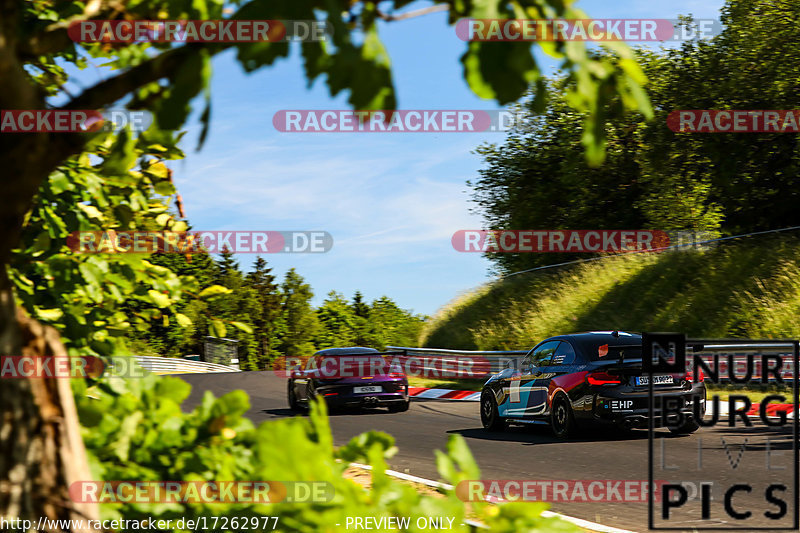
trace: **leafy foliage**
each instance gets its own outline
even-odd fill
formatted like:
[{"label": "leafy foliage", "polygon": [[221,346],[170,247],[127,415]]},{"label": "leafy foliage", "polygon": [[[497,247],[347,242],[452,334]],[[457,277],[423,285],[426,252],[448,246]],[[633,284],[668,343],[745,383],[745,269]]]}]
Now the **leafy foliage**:
[{"label": "leafy foliage", "polygon": [[181,279],[167,268],[134,253],[74,253],[68,243],[74,232],[93,232],[113,236],[113,231],[136,229],[184,231],[188,225],[170,212],[169,205],[174,191],[170,172],[163,161],[182,157],[182,153],[175,145],[180,136],[153,129],[134,138],[124,131],[118,135],[110,132],[97,136],[82,156],[65,162],[42,187],[37,204],[28,215],[22,238],[24,244],[15,251],[9,271],[21,304],[36,318],[57,328],[72,354],[117,355],[129,352],[124,339],[134,331],[145,332],[156,325],[166,327],[172,322],[185,322],[186,318],[177,314],[172,306],[195,287],[193,278]]},{"label": "leafy foliage", "polygon": [[139,353],[173,356],[203,353],[205,336],[225,337],[238,340],[240,367],[247,370],[267,369],[275,358],[284,354],[309,355],[318,349],[337,346],[363,345],[382,349],[387,345],[411,345],[417,342],[424,318],[398,307],[396,303],[386,296],[376,299],[369,305],[357,291],[352,304],[340,294],[332,291],[327,299],[315,310],[311,303],[313,293],[309,284],[293,269],[287,272],[282,283],[278,286],[265,259],[257,258],[251,271],[245,275],[231,253],[225,251],[217,261],[204,252],[188,256],[177,254],[153,254],[148,260],[154,264],[168,268],[183,282],[195,289],[185,291],[182,298],[171,306],[177,319],[165,324],[152,324],[146,332],[132,332],[130,338],[132,345]]},{"label": "leafy foliage", "polygon": [[313,340],[319,333],[319,324],[310,302],[313,297],[311,286],[292,268],[286,274],[281,287],[283,298],[283,311],[285,319],[285,333],[281,340],[280,351],[289,357],[312,354],[315,349]]},{"label": "leafy foliage", "polygon": [[[238,61],[247,72],[272,65],[276,60],[290,56],[291,48],[289,42],[219,43],[192,43],[174,48],[170,43],[140,43],[124,45],[105,43],[73,43],[66,35],[67,21],[53,26],[51,22],[111,18],[169,20],[223,19],[227,6],[219,0],[200,0],[193,2],[139,2],[117,7],[65,3],[41,2],[25,4],[20,31],[28,40],[30,70],[27,75],[32,86],[44,89],[52,96],[70,96],[59,90],[67,77],[63,65],[67,61],[83,69],[89,60],[102,60],[111,68],[122,71],[139,67],[140,76],[120,76],[120,83],[112,88],[102,86],[70,100],[69,107],[108,105],[131,93],[130,107],[154,109],[158,127],[173,130],[179,128],[190,115],[194,98],[204,93],[204,110],[199,116],[204,126],[200,141],[205,139],[211,114],[208,86],[211,74],[210,59],[216,54],[233,47]],[[507,104],[518,99],[532,84],[537,90],[537,102],[544,104],[548,92],[531,48],[535,45],[560,62],[560,68],[574,80],[567,92],[569,104],[586,114],[582,142],[593,165],[604,159],[605,134],[603,122],[628,110],[637,110],[650,117],[652,109],[642,88],[646,79],[626,44],[610,42],[599,45],[609,53],[601,55],[589,53],[584,42],[469,42],[461,59],[466,83],[478,96]],[[255,0],[231,4],[235,12],[229,18],[244,20],[325,20],[333,29],[330,42],[303,42],[300,48],[309,85],[322,77],[332,97],[347,90],[349,104],[356,109],[395,109],[397,102],[388,53],[380,40],[378,20],[391,20],[389,13],[415,3],[404,0],[376,3],[368,1],[322,0]],[[449,10],[448,24],[463,18],[587,18],[586,14],[572,6],[573,1],[551,0],[527,0],[472,2],[436,0]],[[617,94],[617,104],[611,105]]]},{"label": "leafy foliage", "polygon": [[417,343],[420,331],[425,318],[398,307],[396,303],[386,296],[376,299],[370,305],[364,302],[360,292],[355,293],[352,304],[342,294],[332,291],[316,312],[322,329],[316,340],[317,348],[358,345],[383,349],[388,345],[410,346]]},{"label": "leafy foliage", "polygon": [[[244,415],[250,407],[246,394],[238,390],[216,399],[207,391],[200,406],[188,413],[181,412],[181,404],[189,394],[189,385],[177,378],[151,376],[124,381],[116,377],[92,389],[90,398],[82,387],[76,390],[76,400],[94,477],[101,480],[270,481],[326,482],[334,494],[332,501],[252,504],[234,503],[105,503],[101,507],[104,518],[155,519],[208,516],[233,517],[277,516],[280,531],[333,531],[333,524],[344,524],[347,516],[453,516],[454,531],[464,531],[465,505],[452,490],[441,497],[420,494],[410,486],[400,484],[385,474],[388,459],[397,451],[392,436],[373,431],[356,436],[346,445],[335,449],[323,401],[312,406],[310,417],[265,422],[256,428]],[[513,504],[496,506],[477,501],[471,505],[476,518],[495,531],[581,531],[573,525],[555,518],[539,516],[546,504]],[[437,451],[437,465],[443,480],[454,485],[465,479],[480,479],[480,472],[462,436],[453,435],[445,452]],[[372,488],[368,491],[342,476],[350,461],[366,462],[372,466]]]},{"label": "leafy foliage", "polygon": [[[604,166],[593,169],[579,154],[585,116],[571,106],[569,91],[575,77],[569,74],[549,82],[555,95],[541,111],[533,94],[519,108],[524,119],[502,145],[484,145],[477,150],[486,162],[475,185],[474,198],[488,228],[507,229],[635,229],[692,230],[732,234],[800,225],[796,204],[798,200],[797,180],[800,158],[800,144],[796,135],[780,133],[676,133],[665,127],[669,112],[684,109],[796,109],[800,104],[800,78],[786,69],[792,58],[800,58],[799,41],[786,37],[795,30],[800,11],[800,3],[788,1],[729,0],[723,9],[724,31],[712,40],[692,40],[677,48],[657,51],[639,50],[635,54],[648,78],[647,93],[654,107],[655,121],[636,114],[610,120],[604,125],[608,154]],[[574,258],[575,254],[489,254],[498,272],[506,273]]]}]

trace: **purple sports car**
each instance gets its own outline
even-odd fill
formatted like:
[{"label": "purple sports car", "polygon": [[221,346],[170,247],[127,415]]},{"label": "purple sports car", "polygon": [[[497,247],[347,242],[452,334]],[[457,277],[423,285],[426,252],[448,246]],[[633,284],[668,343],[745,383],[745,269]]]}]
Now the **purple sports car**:
[{"label": "purple sports car", "polygon": [[385,406],[392,412],[407,411],[409,407],[408,384],[407,376],[400,366],[392,365],[390,356],[399,355],[393,352],[380,352],[372,348],[362,347],[350,347],[346,348],[332,348],[318,351],[307,361],[304,369],[296,368],[291,372],[288,382],[288,402],[291,410],[299,410],[307,407],[310,401],[321,396],[330,407],[370,407]]}]

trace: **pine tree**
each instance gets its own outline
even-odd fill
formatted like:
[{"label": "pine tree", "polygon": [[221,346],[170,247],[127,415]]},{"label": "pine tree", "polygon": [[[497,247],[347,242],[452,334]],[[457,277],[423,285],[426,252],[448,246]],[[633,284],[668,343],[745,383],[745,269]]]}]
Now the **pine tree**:
[{"label": "pine tree", "polygon": [[292,267],[286,274],[281,287],[283,299],[282,304],[282,317],[285,321],[284,330],[281,337],[280,350],[284,356],[307,356],[313,353],[316,348],[312,341],[318,334],[320,329],[317,315],[311,305],[313,293],[309,284],[305,283],[304,279]]},{"label": "pine tree", "polygon": [[361,317],[365,319],[369,317],[369,306],[363,300],[363,296],[360,291],[356,291],[353,298],[352,308],[356,316]]},{"label": "pine tree", "polygon": [[226,245],[220,253],[220,259],[216,261],[216,277],[215,282],[229,288],[233,289],[235,288],[229,285],[237,279],[241,280],[241,273],[238,262],[233,257],[234,255]]},{"label": "pine tree", "polygon": [[359,344],[356,333],[359,321],[364,321],[355,315],[353,308],[348,301],[342,294],[335,291],[331,291],[316,312],[322,327],[316,345],[321,348],[350,346]]},{"label": "pine tree", "polygon": [[255,293],[258,304],[256,311],[252,316],[255,329],[255,334],[258,344],[259,361],[261,368],[272,358],[276,345],[275,339],[278,327],[277,323],[281,314],[281,296],[278,285],[275,281],[275,276],[271,274],[272,268],[267,267],[267,262],[259,256],[253,266],[254,270],[247,275],[245,282]]}]

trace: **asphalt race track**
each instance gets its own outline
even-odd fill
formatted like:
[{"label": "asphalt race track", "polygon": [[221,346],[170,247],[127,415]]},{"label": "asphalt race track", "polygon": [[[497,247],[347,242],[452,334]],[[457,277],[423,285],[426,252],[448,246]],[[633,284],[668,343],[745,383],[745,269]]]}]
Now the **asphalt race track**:
[{"label": "asphalt race track", "polygon": [[[438,481],[433,450],[444,449],[449,435],[455,433],[464,436],[478,461],[484,480],[648,480],[648,431],[621,433],[611,429],[589,432],[567,442],[555,440],[547,426],[514,427],[503,433],[487,433],[481,426],[477,402],[413,400],[409,412],[390,414],[383,409],[347,412],[330,416],[336,444],[345,444],[351,437],[368,430],[381,430],[395,436],[399,452],[390,462],[392,469]],[[661,503],[656,503],[656,525],[690,530],[695,527],[739,528],[791,526],[795,497],[791,423],[784,428],[768,428],[756,421],[752,428],[729,428],[725,427],[703,428],[691,436],[673,436],[665,430],[658,430],[654,446],[654,479],[672,481],[714,481],[710,520],[701,520],[700,498],[690,500],[665,523],[660,517]],[[267,372],[244,372],[240,373],[180,375],[194,387],[184,408],[194,408],[207,390],[218,396],[235,389],[241,389],[250,394],[251,408],[247,415],[256,423],[296,415],[288,409],[286,399],[286,380]],[[610,526],[637,531],[647,530],[648,503],[567,501],[553,503],[551,510]],[[745,522],[738,522],[726,515],[723,507],[724,493],[732,484],[750,482],[752,493],[737,492],[731,502],[737,512],[752,511],[752,516]],[[772,493],[787,503],[787,515],[779,520],[768,520],[763,513],[780,509],[766,499],[764,490],[771,483],[785,484],[787,491]]]}]

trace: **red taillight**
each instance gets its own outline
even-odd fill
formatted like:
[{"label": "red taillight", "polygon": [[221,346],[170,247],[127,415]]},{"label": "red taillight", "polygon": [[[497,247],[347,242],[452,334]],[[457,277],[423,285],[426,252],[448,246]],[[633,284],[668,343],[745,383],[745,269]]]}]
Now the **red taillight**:
[{"label": "red taillight", "polygon": [[389,377],[392,378],[404,378],[406,377],[401,367],[395,366],[394,366],[390,368]]},{"label": "red taillight", "polygon": [[587,382],[591,385],[610,385],[612,384],[617,385],[622,383],[621,379],[618,377],[605,372],[595,372],[587,375],[586,378]]},{"label": "red taillight", "polygon": [[332,393],[325,393],[324,396],[329,396],[338,395],[338,393],[334,392]]},{"label": "red taillight", "polygon": [[702,371],[702,368],[698,367],[697,370],[697,379],[695,382],[693,372],[687,372],[686,377],[687,381],[699,383],[704,381],[704,375]]}]

